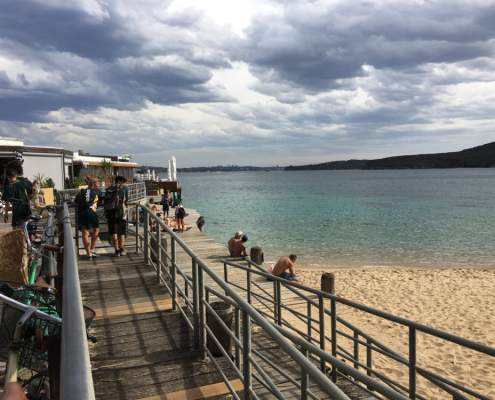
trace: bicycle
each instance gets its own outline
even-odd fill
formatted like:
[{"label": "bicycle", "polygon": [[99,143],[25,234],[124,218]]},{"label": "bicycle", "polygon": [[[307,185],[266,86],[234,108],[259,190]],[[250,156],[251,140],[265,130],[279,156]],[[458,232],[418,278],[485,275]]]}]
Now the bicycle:
[{"label": "bicycle", "polygon": [[30,400],[48,400],[50,395],[48,380],[47,355],[47,338],[59,335],[61,323],[61,319],[52,315],[47,314],[32,306],[27,306],[0,293],[0,302],[4,304],[1,311],[0,328],[1,343],[5,347],[0,349],[0,353],[7,361],[4,382],[4,386],[13,382],[20,382]]}]

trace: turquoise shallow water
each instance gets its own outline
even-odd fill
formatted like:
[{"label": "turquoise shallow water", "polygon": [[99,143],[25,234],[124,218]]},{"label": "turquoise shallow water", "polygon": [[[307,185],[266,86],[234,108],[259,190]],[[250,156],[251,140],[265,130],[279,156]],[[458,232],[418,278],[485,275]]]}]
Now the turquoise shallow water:
[{"label": "turquoise shallow water", "polygon": [[262,246],[266,258],[271,260],[280,255],[292,252],[300,255],[300,263],[337,266],[356,265],[454,266],[495,266],[495,169],[457,169],[453,170],[353,171],[250,172],[181,174],[179,178],[183,189],[185,206],[197,209],[206,218],[206,232],[219,241],[226,242],[236,230],[241,229],[249,235],[249,246]]}]

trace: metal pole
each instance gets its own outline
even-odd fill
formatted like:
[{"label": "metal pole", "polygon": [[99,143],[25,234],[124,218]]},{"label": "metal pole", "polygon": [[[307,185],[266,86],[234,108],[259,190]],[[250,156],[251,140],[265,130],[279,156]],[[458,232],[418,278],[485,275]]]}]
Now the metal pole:
[{"label": "metal pole", "polygon": [[205,292],[204,277],[203,270],[200,264],[198,264],[198,277],[199,297],[198,301],[199,305],[199,337],[200,341],[199,346],[200,354],[202,359],[206,359],[207,334],[206,327],[206,306],[204,305],[205,299]]},{"label": "metal pole", "polygon": [[[309,377],[304,368],[301,368],[301,391],[300,396],[301,400],[307,400],[308,398],[309,378]],[[308,350],[302,347],[301,351],[306,358],[308,357]]]},{"label": "metal pole", "polygon": [[136,208],[135,231],[135,240],[136,250],[136,254],[139,253],[139,204],[136,204]]},{"label": "metal pole", "polygon": [[312,311],[311,302],[309,301],[307,301],[307,330],[308,340],[311,344],[312,332]]},{"label": "metal pole", "polygon": [[276,323],[279,325],[283,324],[282,323],[282,315],[281,294],[281,284],[279,280],[275,280],[276,294],[276,304],[275,302],[276,308]]},{"label": "metal pole", "polygon": [[228,282],[228,275],[227,264],[228,263],[224,262],[224,278],[225,282]]},{"label": "metal pole", "polygon": [[[239,308],[236,307],[234,312],[235,314],[235,323],[234,327],[235,331],[235,336],[239,341],[241,338],[241,329],[240,312]],[[238,343],[236,341],[235,346],[235,364],[238,369],[242,368],[241,367],[241,349]]]},{"label": "metal pole", "polygon": [[248,269],[247,271],[246,282],[247,296],[247,300],[250,305],[251,303],[251,273]]},{"label": "metal pole", "polygon": [[243,334],[243,371],[244,393],[243,400],[251,400],[252,382],[252,371],[250,359],[251,349],[251,322],[249,314],[243,310],[242,316]]},{"label": "metal pole", "polygon": [[[337,315],[336,317],[337,310],[336,299],[332,297],[331,300],[331,326],[332,348],[332,354],[335,358],[337,355]],[[332,381],[335,382],[337,381],[337,368],[333,366],[332,371]]]},{"label": "metal pole", "polygon": [[75,239],[76,243],[75,248],[76,246],[76,257],[80,256],[79,255],[79,248],[80,244],[79,239],[79,218],[78,214],[79,214],[77,205],[74,206],[74,210],[75,216],[74,215],[75,229]]},{"label": "metal pole", "polygon": [[367,344],[367,349],[366,353],[367,353],[366,359],[367,373],[368,376],[372,376],[372,343],[370,339],[368,339],[366,340]]},{"label": "metal pole", "polygon": [[156,223],[156,249],[157,255],[156,253],[157,261],[157,270],[156,268],[157,276],[157,282],[159,286],[161,284],[162,270],[162,261],[161,240],[161,229],[160,224]]},{"label": "metal pole", "polygon": [[409,330],[409,399],[416,399],[416,329],[410,325]]},{"label": "metal pole", "polygon": [[356,331],[354,331],[354,368],[359,369],[359,333]]},{"label": "metal pole", "polygon": [[278,309],[277,304],[278,299],[277,292],[277,282],[275,279],[273,282],[273,313],[274,323],[278,324],[278,318],[277,313]]},{"label": "metal pole", "polygon": [[144,215],[144,224],[143,228],[144,244],[144,260],[146,265],[150,265],[150,259],[149,238],[149,216],[147,210],[145,210]]},{"label": "metal pole", "polygon": [[[325,316],[324,303],[324,299],[322,295],[319,295],[319,326],[320,330],[319,334],[320,338],[320,349],[324,351],[325,351]],[[320,357],[320,368],[323,373],[326,374],[326,364],[324,359]]]},{"label": "metal pole", "polygon": [[200,334],[199,330],[200,326],[199,315],[199,298],[198,275],[198,267],[197,262],[193,257],[192,262],[192,280],[193,290],[192,288],[193,294],[193,324],[194,328],[193,337],[194,347],[199,350],[200,340]]},{"label": "metal pole", "polygon": [[175,311],[177,307],[176,300],[177,295],[176,284],[176,245],[174,237],[171,237],[171,258],[172,260],[170,268],[170,273],[172,281],[171,284],[172,294],[172,310],[174,310]]}]

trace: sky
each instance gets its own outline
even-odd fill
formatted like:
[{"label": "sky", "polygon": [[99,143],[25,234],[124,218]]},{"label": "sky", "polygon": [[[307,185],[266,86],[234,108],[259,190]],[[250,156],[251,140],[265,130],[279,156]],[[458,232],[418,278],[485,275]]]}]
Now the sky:
[{"label": "sky", "polygon": [[0,136],[20,138],[27,144],[53,146],[102,154],[131,154],[136,162],[163,167],[172,155],[176,155],[179,167],[222,165],[292,165],[358,158],[376,158],[395,155],[453,151],[495,141],[495,1],[419,0],[132,0],[0,0]]}]

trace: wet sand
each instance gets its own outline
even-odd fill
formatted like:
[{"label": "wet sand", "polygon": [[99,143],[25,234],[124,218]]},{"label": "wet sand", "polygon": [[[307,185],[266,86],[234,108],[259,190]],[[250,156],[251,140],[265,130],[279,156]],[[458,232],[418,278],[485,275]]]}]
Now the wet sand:
[{"label": "wet sand", "polygon": [[[378,267],[319,269],[301,266],[298,270],[303,284],[319,289],[322,272],[333,272],[336,277],[336,295],[385,311],[491,346],[495,346],[495,269],[433,269]],[[491,398],[495,398],[495,358],[470,350],[418,332],[417,339],[417,361],[418,365],[447,376],[460,383],[469,386]],[[401,326],[340,305],[337,314],[359,327],[364,331],[407,358],[408,352],[408,330]],[[406,383],[408,379],[408,370],[396,362],[374,353],[373,364],[388,375]],[[418,390],[428,398],[436,399],[452,397],[442,395],[428,382],[421,378],[418,382]],[[341,341],[340,344],[352,351],[352,343]],[[361,348],[361,360],[364,361],[365,349]]]}]

